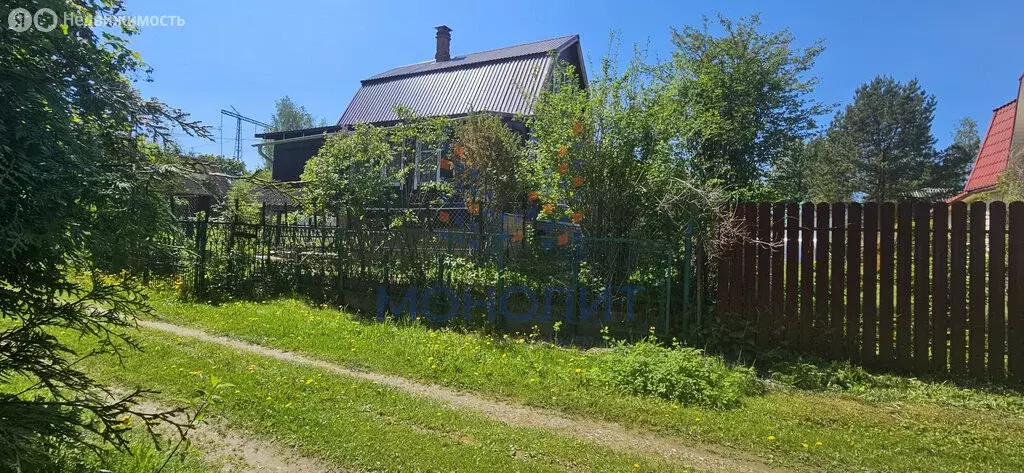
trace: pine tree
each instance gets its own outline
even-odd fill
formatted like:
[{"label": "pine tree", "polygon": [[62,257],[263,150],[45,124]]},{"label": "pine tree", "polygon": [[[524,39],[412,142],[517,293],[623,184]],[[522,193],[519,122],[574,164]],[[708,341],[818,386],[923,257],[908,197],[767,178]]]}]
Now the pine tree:
[{"label": "pine tree", "polygon": [[863,195],[866,200],[879,202],[906,199],[917,193],[928,181],[928,173],[936,161],[934,146],[936,141],[930,132],[937,100],[924,91],[916,79],[903,84],[888,76],[880,76],[856,89],[854,101],[837,115],[828,132],[829,139],[846,141],[852,148],[848,158],[837,156],[836,159],[846,160],[850,163],[852,191]]}]

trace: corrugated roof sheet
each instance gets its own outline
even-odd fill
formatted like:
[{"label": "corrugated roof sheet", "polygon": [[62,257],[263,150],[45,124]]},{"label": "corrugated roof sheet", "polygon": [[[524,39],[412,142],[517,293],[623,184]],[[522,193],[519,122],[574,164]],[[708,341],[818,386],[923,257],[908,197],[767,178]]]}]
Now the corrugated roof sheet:
[{"label": "corrugated roof sheet", "polygon": [[994,110],[993,117],[982,145],[964,189],[965,193],[989,188],[996,185],[999,177],[1006,169],[1010,154],[1010,149],[1016,111],[1017,100],[1014,100]]},{"label": "corrugated roof sheet", "polygon": [[545,81],[553,60],[550,51],[560,51],[578,42],[578,36],[574,35],[456,57],[449,61],[421,63],[397,68],[364,80],[337,125],[348,126],[357,123],[378,123],[398,120],[393,108],[400,105],[411,109],[421,116],[445,116],[465,114],[473,111],[512,114],[530,114],[534,103]]},{"label": "corrugated roof sheet", "polygon": [[537,54],[543,54],[550,51],[562,49],[578,39],[578,35],[570,35],[502,48],[479,52],[453,57],[448,61],[439,62],[432,60],[400,67],[372,76],[362,81],[364,83],[371,81],[453,68],[465,67],[486,62],[502,60]]}]

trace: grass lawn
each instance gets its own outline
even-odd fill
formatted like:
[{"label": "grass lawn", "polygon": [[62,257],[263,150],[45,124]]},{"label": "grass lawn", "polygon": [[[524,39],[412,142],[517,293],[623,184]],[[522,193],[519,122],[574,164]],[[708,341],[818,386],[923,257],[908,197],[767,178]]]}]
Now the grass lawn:
[{"label": "grass lawn", "polygon": [[[915,383],[913,388],[867,390],[856,394],[811,392],[792,389],[774,390],[766,395],[747,398],[742,407],[724,410],[682,406],[656,398],[632,396],[610,388],[598,380],[599,354],[531,343],[530,337],[499,339],[478,335],[432,330],[413,324],[364,322],[337,310],[315,308],[291,299],[261,303],[230,303],[217,306],[183,303],[158,295],[153,299],[154,313],[163,319],[264,345],[295,351],[342,365],[397,375],[464,388],[494,397],[659,431],[679,438],[734,447],[789,466],[836,471],[1024,471],[1024,401],[1020,396],[986,393],[937,384]],[[329,402],[321,397],[306,404]]]},{"label": "grass lawn", "polygon": [[[84,363],[85,369],[103,383],[127,387],[144,386],[162,391],[161,401],[169,404],[193,396],[194,391],[208,386],[211,374],[235,386],[221,392],[223,399],[209,413],[223,418],[233,427],[295,448],[307,455],[341,467],[375,471],[687,471],[684,467],[634,455],[618,453],[602,447],[531,429],[516,428],[469,413],[456,411],[440,403],[406,394],[394,389],[319,370],[146,329],[138,337],[145,351],[128,353],[123,366],[110,356],[91,358]],[[83,350],[90,341],[67,337],[67,342]]]}]

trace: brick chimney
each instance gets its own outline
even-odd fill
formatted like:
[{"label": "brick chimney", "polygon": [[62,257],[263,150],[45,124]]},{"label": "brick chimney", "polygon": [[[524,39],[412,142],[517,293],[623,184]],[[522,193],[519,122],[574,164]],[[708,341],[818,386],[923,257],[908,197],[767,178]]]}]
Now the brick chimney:
[{"label": "brick chimney", "polygon": [[437,31],[436,36],[436,47],[435,60],[438,62],[447,61],[451,59],[450,54],[451,31],[454,31],[445,25],[434,27]]}]

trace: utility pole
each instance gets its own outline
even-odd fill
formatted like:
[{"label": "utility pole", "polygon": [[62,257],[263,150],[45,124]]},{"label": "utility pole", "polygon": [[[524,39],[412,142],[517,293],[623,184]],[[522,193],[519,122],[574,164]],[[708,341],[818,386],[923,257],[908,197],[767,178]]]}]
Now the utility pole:
[{"label": "utility pole", "polygon": [[242,160],[242,122],[250,123],[262,127],[266,130],[272,129],[272,126],[254,119],[241,115],[232,105],[230,110],[221,109],[221,114],[236,119],[235,145],[234,156],[237,159]]}]

